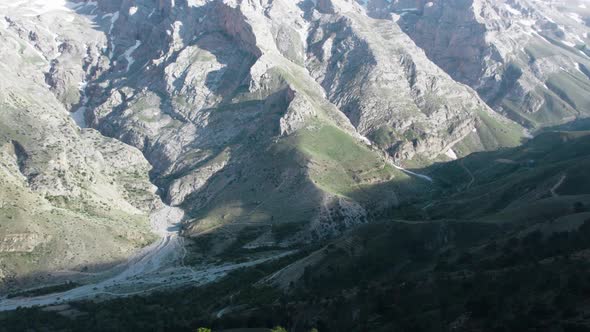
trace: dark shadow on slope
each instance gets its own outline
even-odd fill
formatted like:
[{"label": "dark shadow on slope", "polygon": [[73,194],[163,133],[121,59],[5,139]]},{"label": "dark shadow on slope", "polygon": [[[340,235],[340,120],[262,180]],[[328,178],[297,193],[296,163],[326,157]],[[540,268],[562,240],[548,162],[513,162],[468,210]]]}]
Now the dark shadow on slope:
[{"label": "dark shadow on slope", "polygon": [[[304,270],[303,274],[290,283],[286,293],[261,285],[249,286],[279,270],[287,264],[275,264],[237,273],[223,281],[206,288],[189,287],[181,290],[105,302],[75,303],[70,307],[86,315],[69,319],[56,314],[38,310],[25,310],[0,317],[5,324],[0,327],[22,330],[38,323],[48,330],[71,329],[89,331],[102,330],[149,330],[155,326],[167,330],[190,331],[196,326],[207,326],[216,330],[281,325],[292,331],[309,331],[313,327],[326,331],[441,331],[461,317],[470,326],[500,326],[502,330],[525,330],[529,327],[570,326],[569,318],[584,315],[579,310],[587,300],[589,270],[582,252],[588,249],[589,222],[568,232],[548,232],[544,229],[527,229],[528,235],[517,229],[503,229],[495,225],[472,223],[420,223],[383,222],[367,225],[346,236],[298,257],[303,262],[314,253],[322,252],[322,257]],[[357,310],[363,313],[358,315],[342,315]],[[473,313],[465,318],[465,311]],[[516,311],[519,319],[513,319]]]},{"label": "dark shadow on slope", "polygon": [[[281,270],[281,266],[243,271],[220,283],[204,288],[188,288],[147,296],[96,303],[91,302],[74,304],[75,308],[91,316],[66,321],[83,329],[105,328],[138,330],[157,326],[173,330],[194,328],[195,324],[220,328],[285,325],[296,331],[305,331],[318,326],[326,330],[342,331],[381,327],[385,329],[439,331],[470,311],[469,322],[514,326],[516,330],[531,326],[545,327],[573,316],[583,316],[575,310],[586,302],[589,288],[586,276],[590,275],[586,265],[590,230],[587,212],[579,210],[590,208],[588,169],[590,136],[586,133],[548,133],[540,136],[521,147],[499,151],[478,153],[457,161],[433,166],[416,172],[426,172],[435,178],[434,190],[445,189],[434,198],[451,202],[462,197],[473,197],[475,192],[503,187],[505,182],[521,196],[548,190],[555,182],[546,183],[535,177],[538,172],[552,180],[563,171],[574,178],[570,183],[566,181],[555,190],[559,198],[539,197],[534,200],[535,206],[520,204],[499,220],[487,220],[487,214],[501,212],[503,205],[472,218],[455,207],[460,206],[477,211],[486,209],[467,201],[447,209],[443,206],[432,207],[445,211],[439,218],[426,222],[417,215],[414,219],[400,220],[405,207],[393,210],[375,223],[353,230],[334,241],[320,242],[325,249],[325,257],[305,269],[302,276],[293,282],[285,293],[262,286],[245,287]],[[49,319],[46,313],[26,310],[35,319],[46,319],[49,326],[64,324],[60,318]],[[388,183],[371,186],[362,193],[372,192],[369,197],[378,197],[389,189]],[[469,189],[464,167],[469,168],[477,178]],[[563,230],[561,216],[580,218]],[[211,314],[228,307],[238,307],[219,319]],[[418,194],[413,204],[420,208],[426,203]],[[341,315],[359,309],[367,315]],[[539,187],[531,192],[517,182]],[[10,324],[27,325],[12,316]],[[583,197],[587,200],[581,206],[575,203]],[[405,183],[411,186],[416,179],[408,178]],[[547,208],[556,215],[548,215],[541,208]],[[514,311],[519,312],[518,322],[514,322]],[[556,209],[554,204],[568,203]],[[510,197],[512,203],[520,198]]]},{"label": "dark shadow on slope", "polygon": [[[587,196],[590,192],[590,178],[584,170],[590,168],[590,137],[587,132],[551,132],[542,134],[519,147],[497,151],[476,153],[456,161],[430,166],[422,171],[433,177],[438,187],[435,201],[422,206],[431,218],[452,214],[462,218],[474,218],[505,211],[514,211],[514,216],[518,219],[516,211],[525,211],[536,208],[539,213],[545,213],[549,216],[573,210],[576,202],[580,202],[586,205],[590,204]],[[510,220],[509,215],[498,219]],[[529,210],[530,215],[539,215]]]},{"label": "dark shadow on slope", "polygon": [[582,119],[577,119],[573,121],[560,125],[542,128],[539,131],[539,133],[545,132],[560,131],[586,131],[590,130],[590,118],[580,118]]},{"label": "dark shadow on slope", "polygon": [[[403,31],[408,34],[417,45],[426,51],[426,55],[435,63],[442,68],[456,80],[469,85],[474,85],[479,77],[473,77],[483,74],[481,64],[486,55],[499,60],[501,55],[495,50],[486,48],[485,33],[485,26],[477,21],[473,15],[461,15],[469,5],[470,1],[458,1],[451,3],[446,3],[440,10],[428,12],[428,16],[423,15],[423,9],[418,7],[419,11],[407,11],[408,3],[401,2],[393,8],[394,11],[403,10],[405,11],[400,20],[399,24]],[[442,48],[445,52],[430,52]],[[460,36],[460,38],[451,38],[449,35]],[[453,31],[454,26],[460,31]],[[482,95],[485,100],[488,96]],[[449,25],[450,22],[457,25]],[[445,54],[452,54],[446,57]]]},{"label": "dark shadow on slope", "polygon": [[[361,96],[364,88],[362,80],[368,77],[377,63],[367,42],[356,36],[352,29],[350,19],[342,17],[337,20],[328,22],[318,21],[311,27],[308,39],[308,53],[312,55],[306,67],[310,70],[312,75],[322,75],[315,78],[324,89],[330,101],[340,108],[343,113],[348,117],[354,127],[358,127],[363,113],[359,109],[359,98],[350,98],[355,93],[341,93],[345,91],[355,92]],[[316,59],[331,59],[326,64],[325,73],[313,67],[324,65]],[[330,48],[324,48],[330,39],[332,44]],[[332,54],[323,54],[328,51]]]},{"label": "dark shadow on slope", "polygon": [[[273,176],[277,176],[276,170],[284,168],[280,167],[274,168],[270,173],[260,172],[259,164],[275,158],[268,159],[264,156],[265,150],[250,150],[257,152],[249,154],[244,152],[237,155],[240,157],[233,157],[232,163],[236,165],[247,165],[245,169],[239,166],[225,174],[216,175],[206,186],[206,188],[244,188],[251,193],[241,191],[237,191],[232,194],[237,196],[237,202],[251,209],[257,207],[268,217],[272,218],[274,214],[274,210],[260,204],[265,202],[265,197],[259,198],[262,193],[272,193],[275,191],[259,190],[257,186],[260,181],[253,181],[252,176],[262,177],[266,178],[260,183],[271,184]],[[226,55],[216,47],[216,42],[220,40],[228,40],[224,33],[217,32],[209,38],[201,38],[203,47],[207,47],[212,53],[222,59],[233,58],[236,54]],[[163,74],[160,73],[147,82],[143,82],[140,86],[150,89],[156,93],[162,94],[163,89],[157,87],[163,80]],[[381,194],[385,195],[386,190],[388,185],[377,185],[373,188],[364,190],[358,194],[364,196],[372,196],[377,197]],[[233,105],[227,105],[231,110],[238,111],[252,107],[256,108],[260,106],[255,102]],[[218,81],[228,79],[221,73],[218,72],[213,75],[215,79],[207,80],[213,85],[209,85],[214,89],[219,87],[213,83]],[[253,137],[247,135],[245,138],[252,140],[246,144],[258,145],[265,147],[255,136]],[[170,96],[164,95],[163,98],[166,102],[165,106],[171,110],[174,106],[170,101]],[[287,200],[283,199],[288,196],[288,191],[272,199],[282,198],[279,200],[283,203]],[[186,121],[190,121],[186,114],[181,113],[176,115]],[[113,127],[111,133],[113,135],[122,135],[116,130],[120,128]],[[207,202],[205,197],[205,202],[195,204],[195,206],[202,207],[207,207]],[[191,201],[194,200],[198,202],[201,198],[199,193],[195,197],[191,197]],[[190,37],[192,30],[186,28],[185,34]],[[241,181],[252,181],[251,183],[245,185],[238,182]],[[308,198],[312,200],[319,198],[311,195]],[[246,145],[237,149],[248,150]],[[263,135],[262,139],[267,139],[272,136]],[[106,122],[111,122],[116,123],[115,119],[110,119]],[[154,142],[148,142],[146,146],[154,145]],[[296,158],[291,157],[287,161],[292,162]],[[227,60],[217,60],[221,62],[231,62]],[[144,151],[149,150],[148,148],[144,147]],[[111,76],[106,75],[105,80]],[[452,186],[455,184],[449,183],[448,185]],[[138,60],[137,66],[141,65]],[[298,166],[292,169],[297,170]],[[227,199],[232,199],[231,195]],[[236,70],[240,72],[241,68]],[[137,85],[128,85],[134,87]],[[233,173],[228,176],[227,173]],[[192,18],[196,19],[197,15]],[[132,75],[129,79],[133,79]]]},{"label": "dark shadow on slope", "polygon": [[[118,260],[114,261],[97,264],[86,264],[67,267],[62,272],[50,271],[39,271],[14,278],[10,278],[0,283],[0,298],[7,296],[10,298],[19,298],[34,297],[40,295],[60,293],[66,289],[58,289],[52,292],[52,287],[63,286],[69,283],[76,285],[81,285],[93,281],[101,276],[106,277],[105,273],[120,266],[126,262],[125,260]],[[1,255],[9,260],[11,256],[23,256],[28,255],[25,253],[5,253]],[[68,290],[74,288],[69,286]]]},{"label": "dark shadow on slope", "polygon": [[[206,287],[189,286],[174,290],[159,291],[143,296],[137,295],[109,300],[104,299],[81,301],[59,306],[44,308],[21,309],[13,312],[0,312],[0,331],[6,332],[42,329],[46,331],[62,330],[73,331],[138,331],[160,329],[168,331],[192,331],[201,326],[209,326],[214,308],[224,305],[231,295],[239,294],[243,287],[255,284],[259,279],[278,270],[297,259],[303,257],[303,253],[259,265],[255,267],[232,272],[229,276]],[[272,323],[256,318],[251,321],[252,327],[274,327]],[[250,298],[269,299],[277,293],[266,290],[258,295],[251,294]],[[252,331],[270,332],[270,329],[257,329]]]},{"label": "dark shadow on slope", "polygon": [[[200,7],[190,7],[182,3],[151,20],[156,20],[146,36],[139,34],[143,46],[138,50],[142,58],[137,58],[134,67],[138,68],[145,62],[142,72],[133,71],[126,77],[120,75],[118,66],[96,79],[97,83],[103,82],[113,84],[103,91],[97,90],[90,95],[97,99],[91,101],[100,105],[102,97],[117,89],[122,92],[124,102],[96,125],[106,135],[115,137],[140,148],[155,168],[151,176],[161,189],[161,194],[167,195],[167,185],[180,177],[191,174],[226,149],[230,149],[228,165],[187,198],[183,207],[194,217],[202,217],[207,213],[217,213],[215,222],[233,224],[228,227],[255,220],[259,223],[266,221],[273,225],[307,224],[312,215],[318,212],[322,197],[321,191],[312,184],[305,174],[306,162],[294,149],[274,145],[279,133],[279,119],[286,111],[293,94],[284,80],[272,77],[272,87],[261,96],[251,96],[246,93],[250,79],[248,70],[261,54],[257,48],[254,34],[239,11],[219,2],[210,2]],[[173,114],[187,126],[203,115],[209,124],[195,132],[192,142],[174,144],[174,136],[162,138],[167,133],[162,131],[152,136],[143,136],[138,132],[144,124],[129,129],[125,127],[125,114],[133,97],[132,92],[123,91],[124,86],[136,91],[148,91],[160,97],[160,109],[169,114]],[[213,55],[223,68],[208,73],[204,83],[214,96],[221,99],[214,107],[196,108],[180,87],[190,86],[188,71],[183,69],[172,84],[176,88],[170,95],[165,84],[164,67],[176,63],[183,49],[194,46]],[[166,148],[183,150],[179,157],[193,149],[206,149],[212,151],[211,156],[196,162],[187,162],[185,166],[163,176],[162,172],[172,161],[158,151]],[[166,48],[176,32],[183,43],[182,49],[175,50],[157,66],[147,63],[170,51],[158,49],[157,36],[163,36],[165,29],[170,29],[174,23],[177,29],[164,37]],[[123,15],[115,22],[114,32],[118,32],[125,27],[135,35],[132,20]],[[225,204],[230,207],[228,211],[216,211]],[[125,48],[117,46],[115,57]]]}]

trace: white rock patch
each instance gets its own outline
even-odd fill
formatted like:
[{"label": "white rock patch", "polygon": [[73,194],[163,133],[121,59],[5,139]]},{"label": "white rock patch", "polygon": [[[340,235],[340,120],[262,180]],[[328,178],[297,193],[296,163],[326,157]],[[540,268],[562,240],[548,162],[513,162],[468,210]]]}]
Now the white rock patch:
[{"label": "white rock patch", "polygon": [[444,154],[448,157],[453,160],[456,160],[458,158],[454,150],[452,149],[450,149]]},{"label": "white rock patch", "polygon": [[132,57],[132,53],[141,45],[141,41],[137,39],[135,45],[126,50],[123,55],[125,58],[127,62],[127,66],[126,71],[128,72],[135,61],[136,60]]}]

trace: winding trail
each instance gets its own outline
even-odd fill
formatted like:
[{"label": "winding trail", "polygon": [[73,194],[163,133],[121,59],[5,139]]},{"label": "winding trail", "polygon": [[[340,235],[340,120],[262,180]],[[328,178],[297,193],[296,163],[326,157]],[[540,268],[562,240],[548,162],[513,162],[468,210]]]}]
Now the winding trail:
[{"label": "winding trail", "polygon": [[565,174],[561,176],[559,180],[550,190],[552,196],[555,197],[559,197],[559,194],[557,194],[556,190],[561,186],[567,177]]},{"label": "winding trail", "polygon": [[472,172],[466,167],[464,163],[464,159],[462,159],[459,161],[459,165],[467,172],[470,177],[470,181],[467,185],[466,189],[468,189],[471,187],[475,180],[475,178]]}]

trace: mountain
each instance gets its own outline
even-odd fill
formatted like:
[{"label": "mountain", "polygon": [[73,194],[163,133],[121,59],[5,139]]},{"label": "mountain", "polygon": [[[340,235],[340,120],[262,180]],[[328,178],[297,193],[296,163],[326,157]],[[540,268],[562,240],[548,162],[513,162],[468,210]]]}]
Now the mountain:
[{"label": "mountain", "polygon": [[[437,158],[518,144],[523,129],[494,112],[469,88],[457,82],[431,62],[394,21],[369,18],[355,2],[341,0],[321,3],[280,1],[253,3],[225,1],[124,1],[32,3],[29,7],[7,6],[5,30],[45,64],[23,72],[24,79],[44,75],[42,90],[51,93],[63,108],[72,110],[79,125],[95,128],[101,133],[141,150],[152,167],[150,178],[158,186],[165,201],[188,212],[183,234],[190,237],[215,236],[216,253],[224,252],[248,225],[257,228],[249,246],[287,245],[338,234],[345,228],[366,222],[368,213],[408,200],[427,187],[427,183],[405,185],[409,177],[399,165],[426,165]],[[379,192],[367,194],[366,188],[383,182]],[[276,231],[289,228],[289,236],[277,238]],[[59,22],[60,32],[49,27],[56,19],[66,17]],[[7,66],[4,71],[12,71],[20,66]]]},{"label": "mountain", "polygon": [[[78,13],[96,13],[95,23],[109,33],[107,46],[111,65],[92,72],[87,87],[89,123],[104,134],[141,149],[154,167],[153,178],[171,204],[184,207],[190,219],[184,233],[191,237],[219,229],[224,236],[238,234],[246,225],[261,225],[260,235],[250,246],[308,241],[312,238],[338,234],[338,228],[366,222],[367,207],[376,208],[373,198],[362,193],[366,185],[400,179],[382,189],[404,199],[419,188],[406,188],[400,184],[408,178],[391,163],[423,164],[445,153],[458,142],[462,142],[460,154],[518,144],[523,129],[490,110],[471,89],[455,82],[428,59],[392,21],[372,19],[364,15],[361,7],[350,1],[301,2],[275,1],[256,3],[221,1],[158,3],[152,1],[112,2],[77,6]],[[290,238],[278,241],[268,229],[269,224],[298,230]],[[397,199],[380,201],[379,205],[398,205]],[[230,244],[231,238],[219,242],[218,252]]]},{"label": "mountain", "polygon": [[368,1],[374,16],[384,16],[394,12],[402,29],[425,51],[429,58],[457,80],[474,88],[485,102],[499,112],[529,128],[536,128],[568,122],[578,118],[587,117],[590,98],[586,92],[590,84],[588,43],[589,21],[588,2],[583,0],[571,1],[538,1],[518,0],[496,1],[475,0],[465,1],[446,0],[434,1],[412,1],[398,0],[389,2],[381,1]]},{"label": "mountain", "polygon": [[[144,315],[152,324],[165,304],[183,318],[160,329],[194,329],[197,320],[225,327],[243,327],[249,312],[256,322],[288,323],[296,330],[306,330],[322,320],[326,330],[366,330],[373,307],[359,309],[358,287],[397,293],[397,286],[381,287],[381,283],[434,279],[436,264],[450,264],[494,241],[504,244],[522,231],[551,228],[550,222],[567,219],[568,230],[585,235],[583,210],[589,204],[586,175],[588,134],[584,130],[588,85],[586,46],[570,44],[587,36],[587,26],[570,18],[587,15],[582,1],[574,5],[540,1],[503,1],[207,0],[0,1],[3,15],[0,36],[5,46],[0,51],[0,131],[3,167],[0,221],[1,286],[0,311],[92,299],[105,301],[66,305],[51,313],[34,309],[27,311],[54,321],[56,330],[74,322],[82,329],[146,329],[147,325],[117,315]],[[413,324],[399,325],[381,312],[372,327],[410,329]],[[331,326],[324,320],[344,305],[353,317]],[[94,316],[87,324],[55,318],[69,313]],[[448,275],[478,268],[472,261],[459,263]],[[16,327],[31,326],[8,313],[0,318]],[[440,324],[467,312],[460,300],[455,309]],[[298,315],[301,326],[285,318],[291,308]],[[408,315],[418,320],[423,312],[411,306]],[[97,324],[96,312],[113,325]],[[437,284],[424,282],[424,290],[431,292]],[[583,248],[575,247],[566,252],[577,255]],[[482,261],[500,253],[478,255]],[[459,248],[461,252],[445,253],[448,247]],[[552,251],[536,261],[557,255]]]}]

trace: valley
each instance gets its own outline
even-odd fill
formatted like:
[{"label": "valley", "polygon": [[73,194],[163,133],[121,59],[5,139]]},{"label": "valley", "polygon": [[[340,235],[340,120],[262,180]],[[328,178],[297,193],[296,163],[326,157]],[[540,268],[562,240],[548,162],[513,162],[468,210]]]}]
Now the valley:
[{"label": "valley", "polygon": [[564,1],[526,0],[440,0],[436,1],[376,0],[100,0],[0,1],[0,155],[0,332],[22,330],[165,330],[192,331],[204,325],[217,330],[285,326],[290,331],[508,331],[549,330],[558,332],[585,331],[590,325],[584,277],[589,275],[587,247],[590,201],[590,136],[589,13],[586,0]]},{"label": "valley", "polygon": [[[523,324],[545,328],[569,326],[584,326],[584,295],[574,293],[589,288],[581,281],[588,271],[586,236],[590,205],[589,178],[584,170],[588,168],[590,136],[588,131],[574,132],[554,132],[541,134],[520,147],[476,154],[454,162],[437,164],[417,171],[432,178],[432,191],[414,202],[376,215],[371,223],[354,228],[339,237],[311,244],[294,253],[266,261],[255,261],[256,267],[248,267],[247,262],[222,278],[212,278],[207,286],[196,281],[144,294],[129,294],[121,299],[108,299],[74,302],[56,311],[33,308],[23,312],[40,317],[51,317],[53,327],[70,324],[92,330],[91,324],[98,319],[109,326],[126,326],[130,328],[146,328],[158,323],[155,313],[165,307],[174,308],[176,316],[190,313],[185,320],[172,320],[165,323],[168,328],[185,329],[196,326],[211,326],[220,329],[248,326],[288,325],[295,330],[304,330],[313,326],[327,330],[370,328],[436,331],[458,323],[465,331],[483,327],[522,328]],[[361,317],[332,320],[334,314],[363,310],[374,317],[370,322]],[[0,321],[20,327],[18,316],[0,314]],[[386,305],[389,296],[395,296],[401,307]],[[251,249],[240,248],[233,254],[252,255]],[[95,315],[99,312],[109,312],[109,320],[103,321]],[[560,303],[562,307],[551,309],[552,300]],[[71,318],[67,312],[75,312],[82,318]],[[513,311],[525,318],[514,321]],[[379,300],[365,302],[367,295]],[[488,287],[474,287],[474,283],[483,283]],[[555,320],[562,314],[572,318]],[[128,322],[129,317],[143,318]],[[463,168],[469,168],[473,178]]]}]

